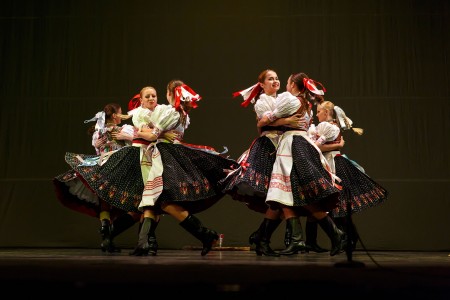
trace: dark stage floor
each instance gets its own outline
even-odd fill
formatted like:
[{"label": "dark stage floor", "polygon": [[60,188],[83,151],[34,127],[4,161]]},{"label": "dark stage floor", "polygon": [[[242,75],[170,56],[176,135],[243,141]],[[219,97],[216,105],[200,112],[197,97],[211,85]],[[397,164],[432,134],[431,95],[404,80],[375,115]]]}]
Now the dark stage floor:
[{"label": "dark stage floor", "polygon": [[97,249],[9,249],[0,249],[0,290],[3,294],[11,292],[18,296],[40,296],[63,299],[95,296],[99,299],[127,299],[132,298],[155,299],[151,297],[161,294],[172,299],[190,299],[235,298],[243,296],[249,299],[254,297],[280,299],[322,299],[326,297],[354,299],[378,299],[382,297],[401,297],[401,299],[450,299],[450,257],[448,252],[415,252],[379,251],[375,252],[355,251],[350,260],[345,253],[332,257],[327,253],[310,253],[278,258],[270,257],[259,257],[252,251],[216,250],[201,258],[199,250],[168,250],[160,249],[157,256],[133,257],[127,254],[132,249],[125,249],[119,254],[106,254]]}]

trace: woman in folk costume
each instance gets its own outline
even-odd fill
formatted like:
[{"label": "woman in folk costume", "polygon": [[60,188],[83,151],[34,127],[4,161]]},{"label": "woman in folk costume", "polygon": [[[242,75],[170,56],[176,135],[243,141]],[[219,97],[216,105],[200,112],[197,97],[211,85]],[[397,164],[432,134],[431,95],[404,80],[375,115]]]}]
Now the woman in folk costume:
[{"label": "woman in folk costume", "polygon": [[347,157],[338,150],[328,150],[334,145],[339,144],[342,139],[342,131],[350,129],[361,136],[364,130],[352,127],[352,119],[348,118],[343,110],[329,101],[324,101],[317,104],[317,116],[319,123],[317,126],[311,128],[310,133],[318,146],[322,151],[330,166],[332,171],[341,179],[342,190],[339,197],[338,206],[329,212],[331,216],[340,229],[346,231],[351,238],[352,247],[354,248],[358,240],[358,236],[353,224],[348,222],[348,218],[351,214],[360,212],[371,207],[381,204],[388,198],[388,191],[367,175],[361,166]]},{"label": "woman in folk costume", "polygon": [[282,101],[278,101],[274,110],[274,116],[298,113],[302,115],[303,128],[286,131],[280,139],[266,199],[268,205],[280,207],[286,220],[292,229],[291,241],[285,250],[280,251],[280,255],[292,255],[305,250],[305,244],[303,240],[300,219],[301,215],[314,217],[330,239],[332,244],[331,257],[344,251],[346,244],[345,234],[340,230],[329,216],[327,212],[337,206],[340,188],[336,181],[340,180],[331,171],[326,159],[314,142],[308,137],[307,132],[313,118],[312,105],[305,97],[305,91],[315,89],[319,83],[309,78],[303,72],[289,76],[286,89],[291,93],[293,97],[287,97]]},{"label": "woman in folk costume", "polygon": [[204,226],[194,214],[206,210],[225,196],[218,184],[223,179],[231,169],[237,168],[238,164],[233,160],[223,157],[212,148],[207,146],[187,144],[177,141],[170,143],[159,139],[162,133],[169,131],[176,131],[180,141],[183,137],[184,133],[190,122],[189,111],[197,106],[197,102],[202,98],[181,80],[172,80],[167,87],[167,99],[171,105],[159,105],[151,115],[150,120],[153,125],[152,129],[138,130],[137,136],[151,142],[146,153],[151,164],[150,172],[138,208],[143,211],[144,217],[135,252],[145,255],[148,250],[148,239],[154,228],[154,221],[156,214],[168,214],[175,218],[184,229],[203,243],[201,255],[206,255],[218,239],[218,233]]},{"label": "woman in folk costume", "polygon": [[[128,113],[132,118],[132,122],[134,126],[135,132],[144,128],[148,129],[154,127],[150,120],[150,115],[158,104],[158,99],[156,89],[151,86],[147,86],[141,89],[140,93],[135,95],[128,103]],[[148,176],[149,170],[151,166],[148,162],[147,158],[144,154],[149,143],[150,142],[139,138],[133,138],[133,146],[139,149],[139,156],[141,163],[141,167],[142,181],[145,182]],[[161,218],[157,215],[154,220],[154,229],[148,239],[148,249],[147,253],[154,256],[157,254],[158,246],[156,235],[156,228]],[[171,142],[176,138],[176,134],[168,132],[161,137]],[[142,214],[140,214],[141,218],[140,217],[139,232],[142,225]],[[133,251],[129,255],[135,255],[140,254]]]},{"label": "woman in folk costume", "polygon": [[[133,110],[129,112],[128,116],[123,116],[123,118],[128,118],[133,117],[134,126],[127,127],[132,140],[131,147],[124,147],[120,148],[104,146],[103,142],[99,142],[102,138],[93,143],[98,144],[100,149],[108,149],[112,151],[102,152],[100,156],[77,154],[68,152],[65,157],[66,161],[72,168],[71,172],[76,174],[89,191],[113,207],[113,212],[120,211],[119,217],[113,219],[112,226],[107,218],[102,224],[100,231],[102,238],[102,250],[114,253],[117,249],[114,244],[113,239],[118,235],[135,224],[141,218],[141,212],[135,207],[140,199],[143,187],[143,177],[128,186],[137,188],[131,192],[119,193],[121,187],[128,181],[127,170],[128,166],[140,165],[143,149],[146,145],[140,140],[133,139],[138,126],[144,127],[145,122],[157,104],[157,99],[156,90],[152,87],[144,87],[140,92],[139,100],[140,104],[138,108],[133,104]],[[108,164],[108,169],[100,167],[114,155],[114,160]],[[155,254],[157,249],[156,236],[152,242],[151,246]],[[114,198],[119,205],[111,205],[111,198]],[[141,174],[140,167],[132,170]],[[117,139],[116,133],[112,132],[112,137]],[[134,97],[130,102],[129,107],[132,103]],[[173,137],[167,136],[168,140]],[[148,128],[152,125],[148,123]],[[123,170],[119,168],[125,166]],[[135,186],[140,184],[140,188]],[[106,218],[103,214],[101,218]],[[102,121],[97,120],[97,123]]]},{"label": "woman in folk costume", "polygon": [[[65,206],[78,212],[100,219],[101,223],[101,227],[99,231],[102,239],[101,246],[102,251],[116,252],[121,250],[115,247],[112,239],[135,223],[135,220],[139,220],[139,215],[130,214],[124,214],[121,210],[111,209],[110,205],[100,198],[85,185],[75,171],[72,169],[54,178],[53,182],[58,200]],[[120,105],[115,103],[109,103],[93,118],[84,122],[87,123],[95,120],[97,123],[90,128],[88,133],[92,136],[92,144],[96,151],[97,155],[103,155],[110,152],[131,144],[131,141],[134,134],[133,126],[127,124],[120,126],[121,121],[129,117],[123,114]],[[124,221],[131,219],[131,222]]]},{"label": "woman in folk costume", "polygon": [[[310,107],[315,104],[323,100],[323,96],[326,91],[325,87],[319,82],[310,78],[306,73],[298,73],[293,79],[298,82],[303,81],[304,86],[303,90],[299,95],[306,99]],[[311,251],[320,253],[329,251],[319,246],[317,242],[317,238],[318,222],[310,215],[309,215],[306,222],[305,243],[305,247],[304,251],[308,253]],[[291,222],[286,222],[286,226],[284,242],[287,248],[291,242],[292,232]],[[292,80],[287,82],[286,90],[290,91],[294,88],[299,85]],[[314,126],[312,118],[311,117],[309,125]],[[341,147],[344,145],[336,145],[332,147]],[[299,241],[300,245],[303,247],[303,242]],[[314,114],[311,110],[310,115]]]},{"label": "woman in folk costume", "polygon": [[257,126],[259,135],[252,143],[248,149],[242,154],[238,160],[240,167],[229,175],[224,181],[224,192],[228,193],[235,200],[246,203],[247,207],[257,212],[263,213],[265,217],[258,231],[254,232],[249,238],[249,244],[256,244],[255,251],[258,256],[264,255],[269,256],[279,256],[279,254],[272,250],[269,245],[270,239],[265,243],[261,242],[262,231],[271,234],[281,222],[281,212],[278,207],[270,207],[265,202],[272,170],[279,139],[283,132],[290,129],[289,127],[298,127],[300,116],[294,115],[287,118],[281,117],[273,122],[268,120],[268,114],[272,115],[277,101],[277,93],[280,87],[280,83],[276,72],[272,70],[268,69],[259,74],[257,83],[251,87],[233,94],[235,96],[243,95],[244,101],[240,106],[247,107],[250,103],[254,103],[254,108],[256,115]]}]

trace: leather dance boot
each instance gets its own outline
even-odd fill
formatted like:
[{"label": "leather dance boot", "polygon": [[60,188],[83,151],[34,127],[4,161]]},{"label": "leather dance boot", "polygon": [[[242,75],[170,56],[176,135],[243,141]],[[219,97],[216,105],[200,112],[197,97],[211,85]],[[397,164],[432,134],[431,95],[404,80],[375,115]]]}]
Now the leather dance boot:
[{"label": "leather dance boot", "polygon": [[260,238],[260,233],[259,228],[258,230],[252,233],[249,237],[249,244],[251,245],[256,243],[259,242]]},{"label": "leather dance boot", "polygon": [[332,249],[330,251],[330,256],[333,256],[337,254],[341,253],[345,251],[347,245],[347,241],[345,233],[338,229],[336,225],[329,215],[317,222],[331,240]]},{"label": "leather dance boot", "polygon": [[213,245],[219,238],[219,237],[216,231],[207,228],[203,226],[200,220],[193,215],[188,216],[178,224],[195,237],[202,242],[203,246],[201,253],[202,256],[205,256],[211,249]]},{"label": "leather dance boot", "polygon": [[306,233],[306,242],[305,240],[306,247],[305,252],[309,254],[310,251],[318,253],[328,252],[328,250],[321,247],[317,244],[317,235],[318,225],[317,221],[307,221],[306,224],[305,235]]},{"label": "leather dance boot", "polygon": [[348,240],[346,241],[351,243],[351,249],[353,252],[356,248],[357,243],[359,239],[359,236],[357,232],[356,227],[352,221],[350,217],[337,217],[333,219],[337,227],[346,234],[347,239]]},{"label": "leather dance boot", "polygon": [[109,249],[110,249],[112,245],[111,234],[111,229],[112,231],[110,220],[106,219],[102,219],[101,222],[101,226],[99,230],[100,235],[102,240],[101,244],[101,248],[102,252],[106,252],[106,251],[110,252]]},{"label": "leather dance boot", "polygon": [[[263,221],[258,229],[249,236],[249,245],[261,243],[260,242],[261,238],[261,235],[266,225],[265,226],[265,221]],[[273,225],[276,229],[281,222],[281,220],[279,219],[277,220],[272,220],[272,227]]]},{"label": "leather dance boot", "polygon": [[255,249],[256,254],[259,256],[265,255],[266,256],[274,256],[276,257],[281,256],[270,247],[270,240],[273,233],[281,222],[281,220],[273,220],[266,218],[264,218],[263,222],[258,230],[260,234],[260,239],[255,241],[256,246]]},{"label": "leather dance boot", "polygon": [[142,223],[141,229],[139,233],[138,243],[137,245],[132,252],[129,253],[129,255],[136,256],[145,256],[149,255],[149,253],[154,256],[156,255],[156,251],[154,251],[150,252],[150,240],[152,233],[153,235],[157,224],[157,222],[151,218],[147,217],[145,217]]},{"label": "leather dance boot", "polygon": [[116,218],[112,223],[110,228],[111,228],[110,234],[109,243],[102,243],[102,250],[104,247],[106,252],[107,251],[111,253],[116,252],[120,252],[121,250],[120,248],[116,247],[113,241],[115,237],[116,237],[123,232],[134,225],[135,221],[131,215],[125,213]]},{"label": "leather dance boot", "polygon": [[158,249],[158,245],[155,232],[157,227],[159,223],[159,221],[154,221],[156,220],[151,219],[152,223],[151,229],[148,236],[149,252],[152,256],[156,256]]},{"label": "leather dance boot", "polygon": [[287,248],[291,242],[292,234],[292,227],[291,222],[287,222],[287,219],[286,221],[286,225],[284,241],[285,247]]},{"label": "leather dance boot", "polygon": [[306,247],[304,240],[303,242],[302,233],[302,229],[300,220],[298,217],[294,217],[286,220],[286,222],[290,224],[290,227],[292,231],[291,239],[289,244],[287,248],[279,252],[280,255],[291,255],[296,254],[300,251],[301,252],[305,251]]}]

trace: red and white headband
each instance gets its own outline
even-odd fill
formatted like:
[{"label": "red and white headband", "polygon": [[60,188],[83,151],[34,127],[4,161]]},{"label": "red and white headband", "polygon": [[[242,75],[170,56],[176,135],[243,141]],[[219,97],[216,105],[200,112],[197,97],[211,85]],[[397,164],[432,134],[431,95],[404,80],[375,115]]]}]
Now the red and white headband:
[{"label": "red and white headband", "polygon": [[[321,83],[310,78],[304,78],[303,81],[305,87],[311,92],[318,95],[324,95],[324,94],[326,91],[325,87]],[[318,88],[320,87],[321,89]]]},{"label": "red and white headband", "polygon": [[198,105],[197,106],[197,101],[201,100],[201,96],[194,91],[188,86],[185,84],[182,85],[177,87],[174,89],[175,101],[174,106],[177,110],[180,106],[181,101],[186,102],[192,102],[192,108],[196,108]]},{"label": "red and white headband", "polygon": [[250,104],[248,103],[253,103],[255,102],[254,98],[262,91],[262,89],[259,83],[257,83],[246,89],[239,91],[233,93],[233,97],[236,97],[240,95],[242,96],[244,100],[241,104],[241,106],[246,107]]}]

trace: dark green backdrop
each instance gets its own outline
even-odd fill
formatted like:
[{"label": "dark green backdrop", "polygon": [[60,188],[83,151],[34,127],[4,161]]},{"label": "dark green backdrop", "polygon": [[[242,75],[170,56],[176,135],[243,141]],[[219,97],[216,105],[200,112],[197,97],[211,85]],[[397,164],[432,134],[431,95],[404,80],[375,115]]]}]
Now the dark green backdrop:
[{"label": "dark green backdrop", "polygon": [[[255,83],[260,72],[268,67],[276,70],[284,87],[289,73],[303,71],[327,87],[327,98],[343,108],[356,126],[366,129],[363,136],[347,134],[345,153],[365,167],[368,174],[390,191],[390,197],[385,204],[353,216],[366,248],[374,250],[450,250],[449,150],[450,146],[450,42],[449,0],[418,1],[401,0],[337,1],[316,0],[184,1],[105,0],[93,1],[5,0],[0,3],[0,95],[1,99],[0,130],[0,247],[99,247],[98,220],[72,211],[62,206],[55,197],[51,179],[68,168],[63,160],[66,151],[88,153],[93,151],[84,121],[92,117],[108,102],[119,102],[125,110],[129,99],[145,85],[157,87],[161,103],[165,103],[165,84],[173,78],[181,78],[203,96],[200,107],[192,113],[192,123],[185,136],[187,142],[211,145],[217,148],[227,146],[232,157],[237,158],[257,135],[253,107],[240,108],[241,99],[232,99],[232,93]],[[197,216],[205,223],[225,235],[224,246],[247,246],[248,235],[258,226],[262,217],[226,196],[221,202]],[[161,248],[176,248],[199,244],[169,216],[165,216],[157,232]],[[133,248],[137,237],[137,226],[118,238],[117,243]],[[275,248],[282,247],[283,230],[280,226],[272,243]],[[328,241],[321,232],[321,244],[326,245]]]}]

